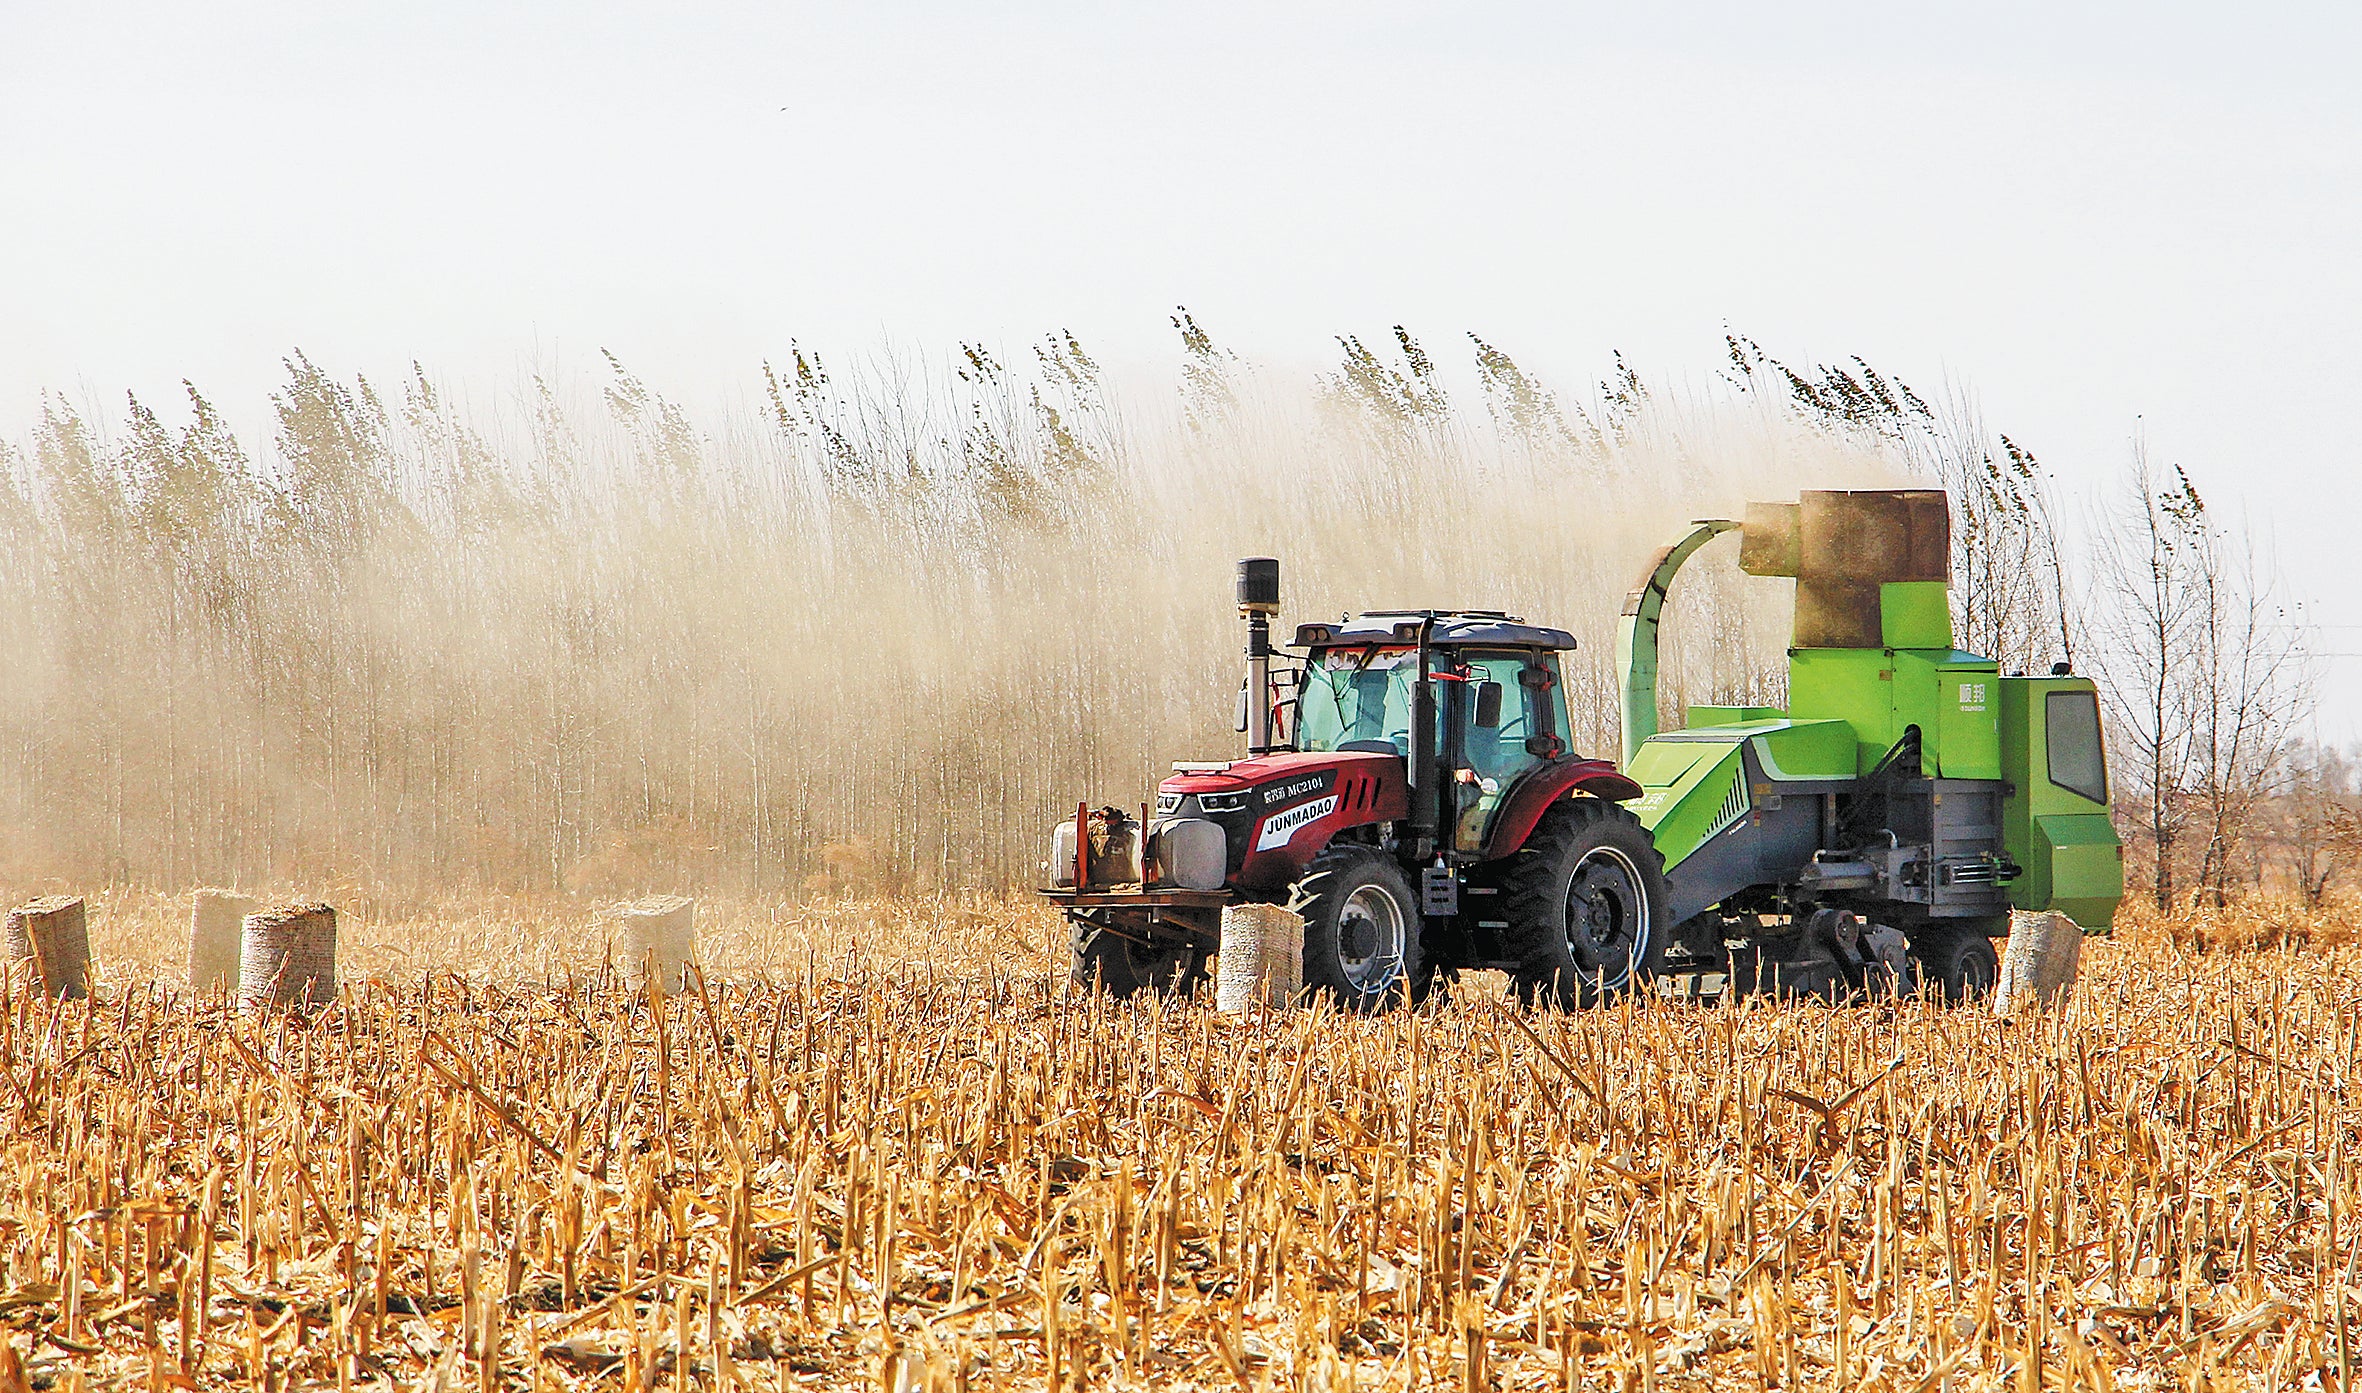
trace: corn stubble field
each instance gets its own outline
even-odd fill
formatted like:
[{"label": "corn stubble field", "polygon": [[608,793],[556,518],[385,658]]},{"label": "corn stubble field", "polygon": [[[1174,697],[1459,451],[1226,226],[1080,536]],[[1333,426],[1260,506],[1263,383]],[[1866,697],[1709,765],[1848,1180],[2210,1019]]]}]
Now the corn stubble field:
[{"label": "corn stubble field", "polygon": [[[1219,1016],[1203,1001],[1111,1006],[1068,989],[1055,918],[1020,901],[845,903],[783,919],[723,913],[705,943],[712,974],[682,993],[634,996],[600,963],[596,929],[481,921],[435,974],[397,952],[426,930],[355,919],[341,999],[309,1018],[239,1019],[146,962],[179,928],[160,896],[96,902],[102,974],[95,1004],[10,997],[0,1019],[7,1127],[0,1181],[0,1376],[40,1387],[875,1388],[2344,1387],[2355,1361],[2357,1054],[2353,947],[2324,941],[2206,952],[2150,923],[2089,944],[2077,997],[2064,1016],[2002,1022],[1979,1010],[1630,1004],[1585,1015],[1526,1015],[1474,978],[1447,1005],[1375,1019]],[[530,938],[559,985],[520,986],[515,947]]]},{"label": "corn stubble field", "polygon": [[[1790,368],[1736,334],[1714,382],[1646,381],[1620,358],[1594,391],[1549,388],[1490,341],[1340,336],[1334,368],[1309,380],[1237,357],[1180,311],[1181,379],[1147,395],[1117,391],[1071,333],[1005,353],[844,363],[790,344],[749,399],[692,412],[614,362],[472,396],[416,367],[398,380],[343,379],[296,353],[259,434],[189,385],[185,404],[43,399],[38,420],[0,442],[0,888],[89,895],[99,985],[92,1003],[0,998],[0,1388],[875,1389],[2346,1386],[2355,1282],[2353,908],[2211,925],[2137,923],[2091,949],[2068,1014],[2018,1023],[1910,1003],[1852,1010],[1635,1004],[1578,1016],[1525,1015],[1484,979],[1413,1015],[1220,1017],[1203,1001],[1111,1006],[1067,987],[1065,931],[1022,887],[1076,798],[1138,798],[1172,760],[1233,750],[1235,558],[1282,555],[1290,621],[1397,603],[1504,606],[1579,634],[1567,681],[1580,749],[1615,748],[1612,618],[1639,564],[1685,520],[1812,488],[1936,481],[1954,492],[1962,645],[2032,672],[2065,655],[2060,573],[2040,466],[1954,390],[1929,401],[1863,365]],[[309,1016],[246,1019],[180,988],[191,884],[291,889],[338,906],[341,996]],[[1664,701],[1781,702],[1786,599],[1721,553],[1685,570],[1666,649]],[[591,900],[685,890],[697,894],[701,982],[653,1001],[627,989]]]}]

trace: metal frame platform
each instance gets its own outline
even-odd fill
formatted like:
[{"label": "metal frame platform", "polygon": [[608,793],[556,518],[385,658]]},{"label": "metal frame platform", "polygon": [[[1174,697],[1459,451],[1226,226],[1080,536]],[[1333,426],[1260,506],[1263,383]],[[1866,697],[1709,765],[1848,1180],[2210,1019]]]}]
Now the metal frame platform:
[{"label": "metal frame platform", "polygon": [[1236,893],[1226,890],[1204,891],[1180,889],[1120,890],[1081,891],[1045,888],[1038,892],[1055,903],[1068,907],[1093,907],[1097,906],[1218,908],[1237,901]]}]

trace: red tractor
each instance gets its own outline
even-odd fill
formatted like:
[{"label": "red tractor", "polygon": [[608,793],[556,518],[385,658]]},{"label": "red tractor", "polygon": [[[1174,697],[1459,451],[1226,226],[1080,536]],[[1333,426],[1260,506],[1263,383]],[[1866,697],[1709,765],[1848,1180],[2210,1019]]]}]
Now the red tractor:
[{"label": "red tractor", "polygon": [[1438,980],[1467,967],[1506,969],[1528,999],[1587,1005],[1653,971],[1666,949],[1664,864],[1643,825],[1620,804],[1642,792],[1610,762],[1572,753],[1559,662],[1574,636],[1495,611],[1388,611],[1296,628],[1301,671],[1274,674],[1270,623],[1279,606],[1279,563],[1254,557],[1239,565],[1237,600],[1249,629],[1240,728],[1249,734],[1245,760],[1176,764],[1151,810],[1081,809],[1054,834],[1048,894],[1071,920],[1074,977],[1118,995],[1194,987],[1217,943],[1222,907],[1243,901],[1283,904],[1304,918],[1303,983],[1348,1009],[1370,1011],[1424,996]]}]

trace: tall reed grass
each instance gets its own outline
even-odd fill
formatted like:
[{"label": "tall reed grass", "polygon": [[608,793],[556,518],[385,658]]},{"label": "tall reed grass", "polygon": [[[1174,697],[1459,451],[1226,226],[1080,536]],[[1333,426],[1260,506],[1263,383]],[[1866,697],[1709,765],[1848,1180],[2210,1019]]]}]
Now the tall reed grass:
[{"label": "tall reed grass", "polygon": [[[0,723],[0,882],[350,879],[392,884],[618,892],[683,885],[769,895],[816,883],[860,889],[1008,885],[1033,875],[1044,827],[1078,798],[1137,799],[1166,760],[1228,752],[1237,664],[1229,565],[1245,553],[1283,556],[1291,617],[1403,604],[1507,607],[1580,634],[1570,691],[1582,746],[1612,754],[1611,618],[1646,552],[1682,520],[1807,487],[1891,479],[1899,458],[1876,437],[1834,430],[1746,381],[1676,394],[1623,365],[1589,394],[1552,392],[1497,347],[1471,339],[1462,366],[1441,363],[1407,333],[1374,347],[1347,337],[1334,372],[1293,376],[1236,359],[1183,314],[1181,380],[1116,388],[1073,335],[1045,337],[1025,358],[965,344],[948,364],[878,357],[848,370],[799,346],[751,379],[743,408],[695,414],[611,359],[596,375],[531,380],[509,398],[467,406],[422,370],[395,384],[339,377],[298,354],[274,397],[271,439],[243,438],[196,388],[169,413],[133,398],[118,420],[51,398],[0,467],[0,642],[12,656]],[[1783,586],[1739,579],[1728,556],[1684,574],[1667,669],[1666,700],[1776,696],[1786,629]]]}]

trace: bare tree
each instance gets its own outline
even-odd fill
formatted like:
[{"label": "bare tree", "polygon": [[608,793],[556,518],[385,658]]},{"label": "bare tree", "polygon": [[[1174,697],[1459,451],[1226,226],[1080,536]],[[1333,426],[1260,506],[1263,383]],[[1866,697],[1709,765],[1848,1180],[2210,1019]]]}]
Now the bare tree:
[{"label": "bare tree", "polygon": [[2277,582],[2246,535],[2228,537],[2210,528],[2200,554],[2204,597],[2195,670],[2202,742],[2196,756],[2197,787],[2207,834],[2199,863],[2197,891],[2218,907],[2227,899],[2234,859],[2258,807],[2285,784],[2290,737],[2311,706],[2313,682],[2305,664],[2299,631],[2289,624]]},{"label": "bare tree", "polygon": [[[2066,603],[2066,571],[2045,473],[2035,456],[2004,434],[1988,433],[1976,403],[1964,393],[1956,393],[1914,451],[1952,496],[1954,517],[1953,605],[1960,646],[1997,660],[2005,669],[2037,672],[2060,660],[2073,664],[2077,653],[2071,611]],[[1997,455],[1987,441],[1998,441]]]},{"label": "bare tree", "polygon": [[2097,585],[2092,622],[2101,639],[2103,694],[2119,753],[2119,780],[2141,808],[2152,861],[2150,892],[2160,910],[2174,904],[2186,834],[2199,835],[2190,889],[2211,904],[2227,898],[2237,844],[2257,808],[2282,781],[2288,741],[2311,698],[2297,631],[2282,623],[2277,581],[2245,535],[2225,533],[2182,468],[2159,471],[2149,461],[2145,441],[2135,439],[2133,467],[2093,526]]},{"label": "bare tree", "polygon": [[2293,741],[2286,761],[2287,779],[2279,804],[2278,831],[2290,870],[2308,907],[2318,908],[2335,879],[2362,863],[2362,769],[2349,754],[2311,740]]},{"label": "bare tree", "polygon": [[2151,856],[2153,903],[2162,911],[2174,901],[2174,850],[2189,811],[2181,795],[2190,771],[2194,724],[2181,667],[2194,641],[2204,591],[2194,578],[2193,554],[2203,543],[2205,510],[2179,468],[2163,483],[2149,463],[2144,440],[2135,440],[2133,468],[2093,526],[2097,589],[2094,620],[2105,656],[2102,692],[2116,739],[2119,781],[2140,803]]}]

